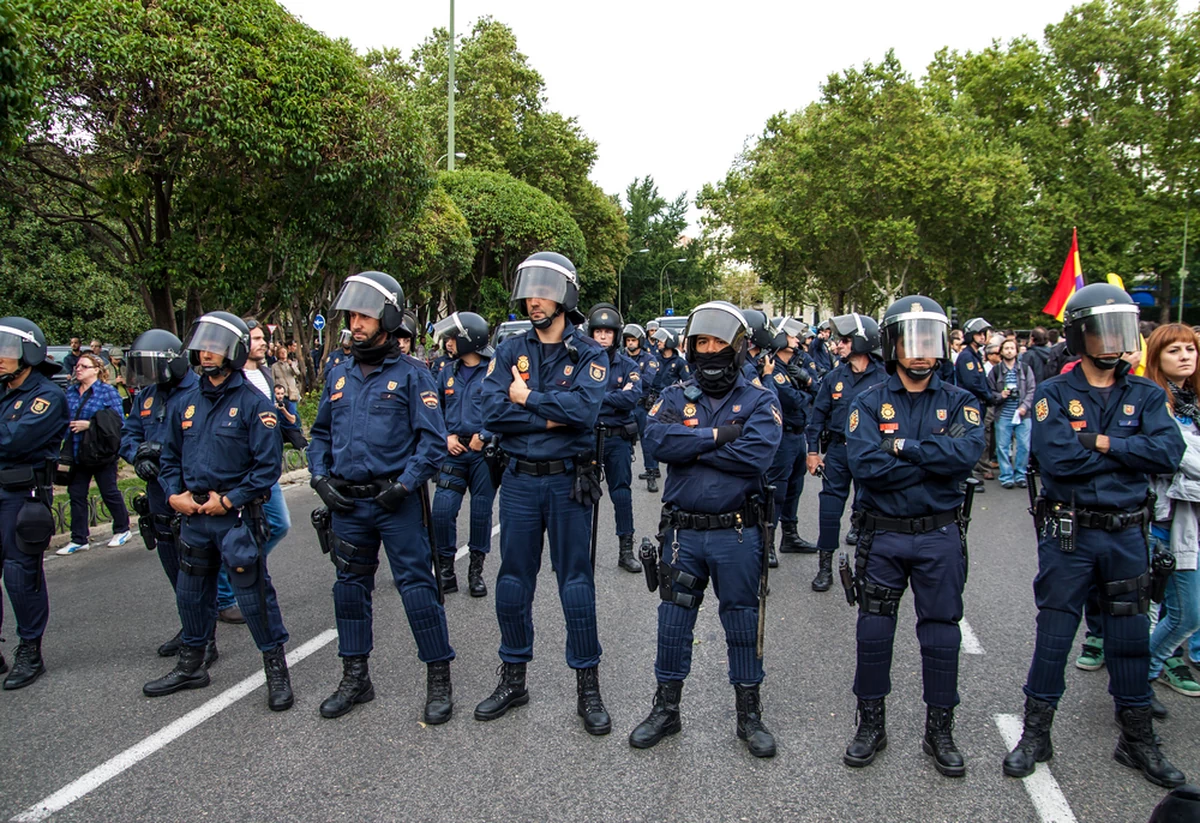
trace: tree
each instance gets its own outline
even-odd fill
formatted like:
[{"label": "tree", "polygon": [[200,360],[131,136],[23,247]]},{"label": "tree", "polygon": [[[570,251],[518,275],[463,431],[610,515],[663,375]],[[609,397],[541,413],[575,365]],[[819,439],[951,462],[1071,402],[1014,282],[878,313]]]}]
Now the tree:
[{"label": "tree", "polygon": [[31,52],[25,19],[29,10],[25,3],[14,0],[5,5],[0,5],[0,149],[14,148],[24,137],[29,117],[34,108],[39,89],[38,76]]},{"label": "tree", "polygon": [[626,207],[625,218],[628,225],[631,249],[649,248],[649,253],[630,255],[622,277],[622,309],[626,317],[648,319],[660,316],[660,308],[671,307],[679,314],[687,313],[695,304],[704,300],[715,277],[705,266],[703,250],[699,244],[687,242],[683,235],[687,225],[687,195],[683,192],[670,202],[661,195],[653,178],[635,178],[627,187],[625,193]]}]

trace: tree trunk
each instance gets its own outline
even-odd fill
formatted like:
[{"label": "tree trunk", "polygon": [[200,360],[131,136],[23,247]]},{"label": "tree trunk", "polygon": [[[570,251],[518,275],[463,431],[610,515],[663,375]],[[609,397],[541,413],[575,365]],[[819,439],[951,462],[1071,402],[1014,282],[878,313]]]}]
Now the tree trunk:
[{"label": "tree trunk", "polygon": [[1171,313],[1172,285],[1171,275],[1167,273],[1159,273],[1159,280],[1158,300],[1160,312],[1159,322],[1164,324],[1172,322]]},{"label": "tree trunk", "polygon": [[178,336],[178,330],[170,285],[169,283],[160,287],[151,287],[146,290],[147,296],[146,307],[154,327],[166,330]]}]

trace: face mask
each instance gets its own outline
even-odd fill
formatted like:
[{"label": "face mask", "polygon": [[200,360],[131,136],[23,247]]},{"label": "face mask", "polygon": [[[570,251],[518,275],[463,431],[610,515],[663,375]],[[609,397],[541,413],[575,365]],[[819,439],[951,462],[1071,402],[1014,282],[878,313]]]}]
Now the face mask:
[{"label": "face mask", "polygon": [[912,369],[901,366],[899,366],[910,378],[916,381],[919,381],[929,377],[933,372],[933,368],[921,369]]},{"label": "face mask", "polygon": [[731,390],[735,383],[739,369],[735,364],[735,354],[731,346],[715,353],[703,354],[697,353],[690,356],[699,386],[706,395],[718,397],[723,396]]},{"label": "face mask", "polygon": [[1088,355],[1094,366],[1101,370],[1108,371],[1116,369],[1119,363],[1125,362],[1120,357],[1112,358],[1099,358]]}]

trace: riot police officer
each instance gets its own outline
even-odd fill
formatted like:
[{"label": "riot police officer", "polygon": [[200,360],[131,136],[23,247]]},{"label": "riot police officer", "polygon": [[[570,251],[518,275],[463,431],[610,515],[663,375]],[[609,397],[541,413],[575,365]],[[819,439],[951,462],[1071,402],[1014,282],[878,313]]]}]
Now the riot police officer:
[{"label": "riot police officer", "polygon": [[632,412],[641,405],[642,381],[638,364],[623,353],[616,336],[625,328],[616,306],[602,302],[591,309],[588,316],[588,333],[607,352],[608,370],[607,388],[596,424],[598,443],[602,443],[603,469],[614,510],[619,548],[618,565],[634,574],[642,569],[633,552],[634,528],[631,491],[633,443],[638,435],[638,426]]},{"label": "riot police officer", "polygon": [[[132,408],[123,425],[120,453],[146,484],[145,494],[134,499],[134,507],[139,515],[139,530],[147,549],[156,549],[160,562],[174,593],[179,575],[179,558],[173,526],[176,515],[167,502],[166,494],[158,481],[163,444],[167,438],[167,409],[171,399],[195,387],[200,380],[189,366],[187,353],[178,337],[166,330],[151,329],[138,336],[130,349],[126,361],[126,382],[129,387],[138,391]],[[157,649],[158,656],[176,657],[182,644],[183,628]],[[216,660],[216,646],[214,638],[206,646],[206,667]]]},{"label": "riot police officer", "polygon": [[352,356],[352,347],[353,339],[349,329],[342,329],[339,336],[339,348],[332,351],[327,355],[322,368],[321,375],[323,380],[327,378],[333,367],[350,360]]},{"label": "riot police officer", "polygon": [[600,695],[598,668],[601,652],[596,625],[594,571],[589,554],[592,515],[601,492],[595,468],[593,432],[609,379],[605,350],[574,327],[585,319],[577,309],[579,280],[571,260],[555,252],[536,252],[519,265],[512,296],[532,322],[532,330],[503,340],[489,366],[483,389],[483,421],[489,430],[500,434],[509,460],[500,489],[501,557],[495,596],[500,633],[500,680],[494,692],[476,707],[475,718],[484,722],[501,717],[511,707],[527,704],[526,665],[533,655],[533,597],[546,533],[566,624],[566,658],[577,679],[577,710],[588,733],[601,736],[611,731],[611,721]]},{"label": "riot police officer", "polygon": [[856,396],[845,428],[850,471],[858,486],[859,539],[856,550],[853,594],[859,606],[855,687],[859,725],[843,759],[851,767],[868,766],[887,743],[884,700],[891,689],[890,671],[897,612],[905,588],[911,583],[917,615],[916,631],[921,650],[926,720],[923,750],[933,757],[936,769],[945,776],[964,776],[966,767],[952,737],[953,711],[959,700],[957,689],[962,594],[967,568],[962,486],[983,448],[982,408],[968,392],[945,383],[934,373],[940,359],[949,357],[948,320],[940,305],[925,296],[907,296],[891,304],[881,322],[883,355],[890,377]]},{"label": "riot police officer", "polygon": [[446,444],[449,454],[438,470],[433,507],[434,537],[439,557],[442,592],[457,592],[458,584],[454,566],[457,547],[456,521],[465,493],[470,490],[470,515],[468,589],[472,597],[486,596],[487,589],[482,576],[485,559],[491,548],[492,512],[496,489],[483,450],[492,437],[482,424],[481,396],[484,373],[494,353],[488,343],[488,323],[482,316],[471,312],[457,312],[434,325],[434,335],[455,358],[448,361],[438,376],[439,392],[447,435]]},{"label": "riot police officer", "polygon": [[986,343],[987,334],[992,327],[983,317],[976,317],[967,321],[963,330],[966,343],[954,364],[956,384],[974,395],[978,403],[986,405],[990,400],[990,394],[987,383],[982,350]]},{"label": "riot police officer", "polygon": [[831,320],[825,320],[818,325],[816,334],[809,345],[809,354],[814,363],[818,378],[823,378],[829,372],[838,365],[836,357],[832,356],[830,350],[831,340],[833,340]]},{"label": "riot police officer", "polygon": [[1124,291],[1104,282],[1080,288],[1065,306],[1067,347],[1082,356],[1079,367],[1036,386],[1031,448],[1040,465],[1044,486],[1035,506],[1039,570],[1033,586],[1038,609],[1036,646],[1025,686],[1024,734],[1002,764],[1005,774],[1022,778],[1053,755],[1050,730],[1057,704],[1065,690],[1064,669],[1091,582],[1098,582],[1106,661],[1121,733],[1113,757],[1124,765],[1141,770],[1149,781],[1169,788],[1183,784],[1186,778],[1163,755],[1152,726],[1147,613],[1150,582],[1145,528],[1153,512],[1147,474],[1171,475],[1185,452],[1183,439],[1168,409],[1165,393],[1156,383],[1131,375],[1122,354],[1140,349],[1137,307]]},{"label": "riot police officer", "polygon": [[657,454],[669,467],[664,489],[660,531],[658,641],[655,674],[658,684],[650,715],[630,733],[630,745],[646,749],[681,729],[680,700],[683,681],[690,671],[694,624],[710,577],[719,600],[719,613],[728,645],[729,679],[736,692],[737,734],[755,757],[773,757],[776,742],[762,721],[760,689],[763,673],[759,612],[766,585],[762,534],[768,526],[770,501],[766,500],[761,478],[779,445],[783,419],[772,393],[747,380],[742,370],[749,328],[742,313],[730,304],[708,302],[694,309],[685,331],[694,378],[666,388],[648,417],[647,434]]},{"label": "riot police officer", "polygon": [[772,378],[775,366],[773,356],[780,341],[786,343],[786,336],[781,336],[770,323],[764,312],[751,308],[741,309],[750,330],[747,336],[747,358],[741,369],[749,382],[758,380],[761,385],[774,391],[775,382]]},{"label": "riot police officer", "polygon": [[829,321],[834,332],[835,353],[841,362],[820,382],[806,431],[808,473],[822,477],[822,489],[819,495],[818,571],[811,584],[813,591],[823,592],[832,587],[832,557],[839,544],[841,520],[850,491],[851,475],[846,449],[846,425],[851,405],[858,395],[886,379],[887,375],[878,353],[881,342],[879,325],[873,318],[857,313],[835,316]]},{"label": "riot police officer", "polygon": [[[665,388],[680,382],[688,377],[688,369],[686,360],[678,354],[678,340],[670,330],[664,327],[658,327],[650,337],[658,345],[658,366],[657,373],[647,386],[650,398],[655,402]],[[647,479],[647,489],[651,492],[658,492],[657,479],[662,476],[648,441],[644,445],[644,453],[646,469],[638,478]]]},{"label": "riot police officer", "polygon": [[[646,332],[640,325],[631,323],[625,326],[622,333],[625,347],[625,354],[638,365],[642,387],[642,394],[638,404],[632,412],[638,427],[638,437],[642,442],[643,465],[649,467],[651,463],[644,436],[648,409],[653,405],[649,388],[655,381],[659,366],[658,358],[647,344]],[[639,474],[639,479],[648,480],[650,476],[648,470]]]},{"label": "riot police officer", "polygon": [[[29,685],[46,671],[41,655],[41,641],[48,620],[49,604],[42,559],[55,529],[50,507],[53,496],[53,472],[68,420],[65,394],[49,378],[60,370],[59,365],[47,359],[46,339],[38,326],[23,317],[0,317],[0,386],[4,387],[0,403],[0,553],[3,563],[3,579],[16,619],[19,642],[11,670],[3,682],[3,690],[15,690]],[[0,674],[9,669],[0,655]]]},{"label": "riot police officer", "polygon": [[333,306],[344,313],[353,338],[352,359],[330,370],[312,429],[309,456],[311,484],[329,509],[330,519],[317,527],[337,571],[332,595],[344,674],[335,692],[322,703],[319,713],[328,719],[341,716],[375,697],[367,660],[373,648],[372,600],[381,540],[427,677],[424,723],[435,725],[449,721],[453,711],[450,661],[455,658],[433,570],[433,549],[429,536],[432,523],[426,482],[445,459],[447,438],[434,379],[422,362],[400,352],[404,297],[399,283],[387,273],[369,271],[347,277]]},{"label": "riot police officer", "polygon": [[261,548],[267,537],[262,504],[281,475],[282,445],[275,405],[244,377],[243,371],[249,352],[251,332],[243,320],[225,311],[205,314],[195,322],[188,344],[189,362],[202,370],[198,384],[177,393],[168,406],[158,480],[172,509],[182,515],[178,544],[180,570],[175,591],[184,634],[175,668],[163,677],[145,684],[142,692],[151,697],[208,686],[211,678],[203,664],[206,646],[215,632],[217,572],[225,566],[241,612],[262,655],[268,690],[268,707],[275,712],[289,709],[294,701],[284,648],[288,638]]},{"label": "riot police officer", "polygon": [[798,501],[803,489],[807,451],[805,436],[808,409],[814,388],[810,362],[800,350],[800,339],[805,330],[804,323],[788,316],[779,323],[772,376],[773,389],[778,395],[783,417],[782,439],[767,476],[767,482],[775,487],[776,522],[767,533],[767,548],[772,568],[777,565],[774,542],[776,523],[782,532],[779,551],[787,553],[812,553],[817,551],[816,545],[798,535]]}]

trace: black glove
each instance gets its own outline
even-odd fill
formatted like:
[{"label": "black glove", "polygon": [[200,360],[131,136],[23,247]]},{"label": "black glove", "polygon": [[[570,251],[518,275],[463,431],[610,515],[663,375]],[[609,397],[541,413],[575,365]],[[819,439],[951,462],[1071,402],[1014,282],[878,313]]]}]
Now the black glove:
[{"label": "black glove", "polygon": [[401,505],[411,492],[399,481],[388,483],[380,483],[381,490],[373,499],[384,511],[392,512],[398,511]]},{"label": "black glove", "polygon": [[575,468],[575,477],[569,495],[569,499],[591,506],[598,502],[603,495],[599,480],[598,469],[589,462],[578,461]]},{"label": "black glove", "polygon": [[715,427],[716,435],[716,445],[719,447],[740,437],[743,430],[742,424],[737,423]]},{"label": "black glove", "polygon": [[672,424],[673,423],[682,423],[682,418],[679,413],[675,408],[664,405],[659,407],[658,411],[654,414],[654,419],[662,423]]},{"label": "black glove", "polygon": [[880,449],[890,454],[895,455],[895,445],[897,438],[895,437],[884,437],[880,443]]},{"label": "black glove", "polygon": [[1097,433],[1080,433],[1077,435],[1079,443],[1082,447],[1088,450],[1097,451],[1097,441],[1099,434]]},{"label": "black glove", "polygon": [[135,472],[140,479],[147,482],[155,480],[159,475],[160,468],[159,463],[162,448],[160,443],[143,442],[138,448],[134,456],[133,465]]},{"label": "black glove", "polygon": [[313,476],[310,481],[310,485],[318,494],[322,500],[330,510],[343,514],[353,511],[354,505],[350,499],[342,495],[338,487],[342,482],[323,476]]}]

